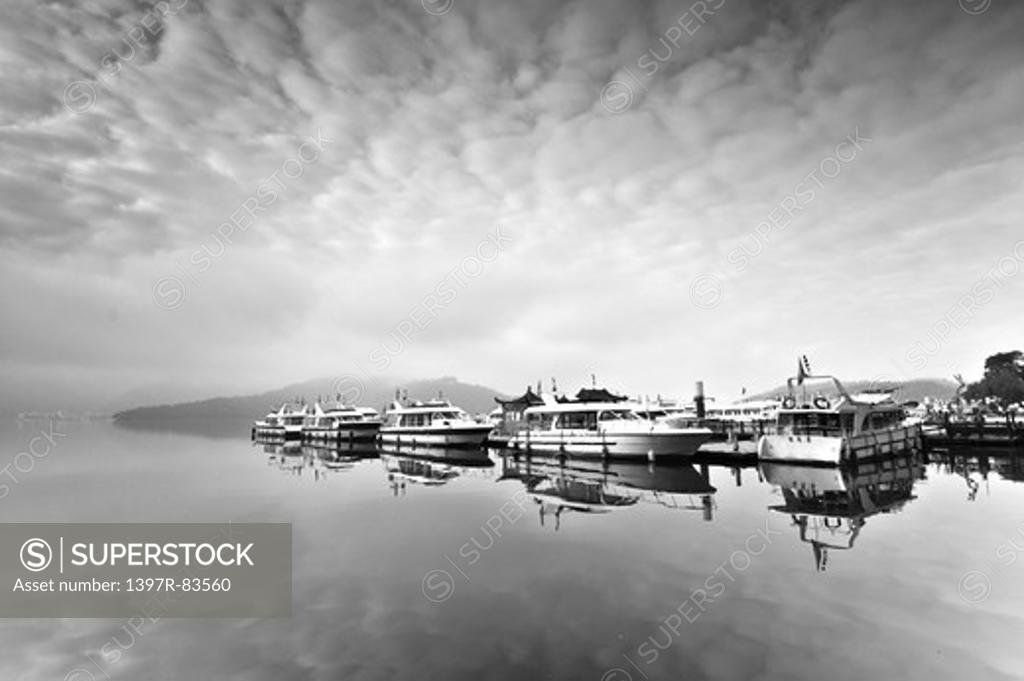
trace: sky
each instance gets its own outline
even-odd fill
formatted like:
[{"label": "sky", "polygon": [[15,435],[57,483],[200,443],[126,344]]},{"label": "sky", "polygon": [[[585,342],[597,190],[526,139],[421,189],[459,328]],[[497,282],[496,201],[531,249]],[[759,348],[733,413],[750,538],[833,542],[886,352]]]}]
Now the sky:
[{"label": "sky", "polygon": [[603,0],[486,2],[463,0],[78,2],[13,0],[4,4],[0,48],[0,409],[79,408],[249,393],[325,375],[355,381],[449,375],[512,393],[542,378],[570,391],[591,381],[633,394],[690,395],[698,378],[720,398],[776,386],[795,371],[797,355],[807,355],[814,371],[851,379],[979,376],[987,354],[1022,347],[1024,119],[1024,4],[1008,0],[607,2]]}]

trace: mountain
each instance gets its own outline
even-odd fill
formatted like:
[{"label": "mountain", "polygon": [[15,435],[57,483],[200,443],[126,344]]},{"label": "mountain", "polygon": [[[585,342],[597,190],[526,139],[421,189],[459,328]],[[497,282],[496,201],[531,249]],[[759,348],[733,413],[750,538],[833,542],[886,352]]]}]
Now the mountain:
[{"label": "mountain", "polygon": [[235,436],[240,432],[248,433],[251,423],[282,403],[300,397],[311,403],[321,396],[332,399],[340,393],[344,401],[382,409],[395,398],[396,390],[401,390],[411,400],[426,400],[442,396],[471,414],[491,411],[496,405],[494,397],[505,397],[504,393],[484,386],[460,382],[454,377],[400,382],[392,379],[379,378],[368,380],[347,376],[340,378],[324,378],[291,385],[259,394],[233,397],[222,397],[190,402],[135,408],[119,412],[113,416],[119,426],[151,430],[181,430],[209,435]]},{"label": "mountain", "polygon": [[[867,390],[896,388],[894,398],[901,402],[912,401],[920,402],[926,397],[942,400],[948,400],[955,396],[958,384],[952,380],[935,378],[909,380],[904,382],[877,380],[842,381],[843,385],[850,394]],[[827,394],[836,393],[833,385],[829,382],[818,379],[810,379],[805,383],[809,394],[819,390]],[[784,384],[773,389],[745,397],[744,401],[764,399],[785,395],[788,389]]]}]

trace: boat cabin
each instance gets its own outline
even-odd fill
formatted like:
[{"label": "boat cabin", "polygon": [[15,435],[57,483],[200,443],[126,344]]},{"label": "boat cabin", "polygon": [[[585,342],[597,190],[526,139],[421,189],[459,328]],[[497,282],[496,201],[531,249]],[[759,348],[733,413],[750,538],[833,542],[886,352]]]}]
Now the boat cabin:
[{"label": "boat cabin", "polygon": [[427,427],[437,421],[447,422],[454,421],[464,421],[469,420],[468,413],[446,401],[432,401],[427,403],[418,402],[406,407],[395,405],[388,413],[388,425],[394,427]]},{"label": "boat cabin", "polygon": [[779,411],[777,417],[777,433],[786,435],[850,436],[868,432],[886,430],[899,427],[905,417],[904,410],[887,396],[871,395],[858,395],[854,397],[842,397],[834,407],[827,398],[817,397],[814,402],[797,406],[791,403]]},{"label": "boat cabin", "polygon": [[534,407],[526,410],[526,419],[528,427],[532,430],[546,431],[551,430],[579,430],[598,431],[599,424],[618,421],[639,421],[643,419],[635,413],[631,407],[615,403],[561,403],[561,404],[542,407]]}]

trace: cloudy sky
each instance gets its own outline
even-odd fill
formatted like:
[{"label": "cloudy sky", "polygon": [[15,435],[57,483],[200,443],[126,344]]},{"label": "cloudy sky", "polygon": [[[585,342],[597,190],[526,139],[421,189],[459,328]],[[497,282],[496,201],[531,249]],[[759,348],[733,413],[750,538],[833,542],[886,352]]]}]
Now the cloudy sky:
[{"label": "cloudy sky", "polygon": [[171,399],[250,392],[323,375],[456,377],[510,391],[554,375],[566,389],[597,379],[624,391],[689,395],[699,377],[720,397],[774,385],[791,373],[798,353],[809,355],[814,369],[852,378],[978,375],[986,354],[1022,346],[1024,121],[1024,5],[1009,0],[604,2],[426,0],[350,1],[58,1],[12,0],[0,25],[0,409],[100,405],[128,394]]}]

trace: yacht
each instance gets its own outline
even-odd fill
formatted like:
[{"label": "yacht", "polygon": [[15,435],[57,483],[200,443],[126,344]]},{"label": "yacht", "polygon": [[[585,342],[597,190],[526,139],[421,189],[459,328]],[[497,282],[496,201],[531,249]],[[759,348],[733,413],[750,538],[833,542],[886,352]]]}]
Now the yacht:
[{"label": "yacht", "polygon": [[[907,419],[903,407],[895,401],[890,391],[874,391],[850,395],[837,378],[830,376],[800,376],[788,379],[788,393],[778,411],[774,434],[764,435],[758,441],[757,453],[760,460],[810,464],[838,465],[855,463],[862,459],[893,455],[916,449],[920,446],[921,424]],[[808,379],[831,380],[835,389],[831,397],[819,393],[811,399],[807,398],[805,389],[801,398],[797,398],[794,383],[798,386]]]},{"label": "yacht", "polygon": [[405,406],[395,401],[385,413],[385,422],[380,428],[379,438],[382,444],[400,447],[405,446],[418,447],[477,448],[482,447],[493,428],[493,424],[476,422],[465,411],[445,400],[434,400],[426,402],[415,402]]},{"label": "yacht", "polygon": [[332,442],[355,442],[375,440],[382,423],[379,413],[375,409],[362,407],[348,406],[341,403],[329,404],[325,407],[318,402],[314,404],[313,413],[307,416],[303,428],[304,438],[311,441]]},{"label": "yacht", "polygon": [[254,422],[252,434],[254,439],[275,439],[284,437],[284,428],[281,419],[286,405],[282,405],[278,410],[274,410],[268,413],[265,417]]},{"label": "yacht", "polygon": [[751,401],[732,404],[708,406],[707,411],[707,418],[714,419],[728,420],[736,423],[755,424],[768,421],[775,421],[781,404],[775,400],[751,400]]},{"label": "yacht", "polygon": [[303,427],[307,414],[306,406],[297,409],[286,403],[276,410],[269,413],[263,418],[254,422],[252,433],[254,439],[276,439],[283,438],[287,440],[301,440]]},{"label": "yacht", "polygon": [[643,418],[636,413],[637,406],[622,402],[564,401],[530,407],[524,411],[526,427],[516,432],[509,438],[508,445],[514,449],[588,457],[634,458],[645,459],[687,457],[693,455],[712,435],[712,430],[702,427],[676,427],[660,421]]}]

